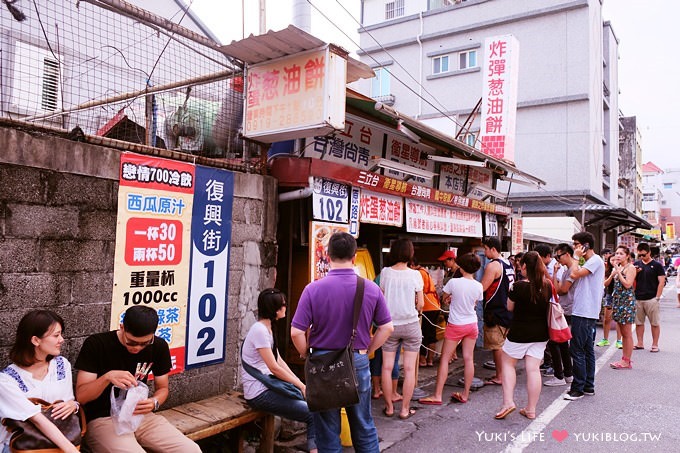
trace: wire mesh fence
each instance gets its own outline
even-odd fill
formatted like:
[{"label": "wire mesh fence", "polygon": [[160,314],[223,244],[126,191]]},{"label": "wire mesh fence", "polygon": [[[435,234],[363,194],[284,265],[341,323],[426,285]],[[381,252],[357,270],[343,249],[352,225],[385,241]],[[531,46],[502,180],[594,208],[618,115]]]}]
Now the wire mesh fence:
[{"label": "wire mesh fence", "polygon": [[243,76],[241,63],[221,53],[218,44],[201,34],[201,26],[179,2],[140,2],[164,9],[163,18],[120,0],[0,0],[0,117],[71,131],[78,127],[85,133],[215,158],[241,158],[248,150],[239,136],[243,113]]}]

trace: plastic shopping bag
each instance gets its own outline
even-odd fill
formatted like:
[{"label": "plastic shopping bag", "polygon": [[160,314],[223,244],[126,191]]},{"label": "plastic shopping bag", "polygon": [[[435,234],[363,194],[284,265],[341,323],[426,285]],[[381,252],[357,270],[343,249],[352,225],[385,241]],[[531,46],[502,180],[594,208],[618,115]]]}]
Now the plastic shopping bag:
[{"label": "plastic shopping bag", "polygon": [[137,386],[126,390],[118,389],[120,394],[116,397],[115,393],[117,388],[112,386],[110,395],[111,405],[111,416],[116,434],[121,435],[134,432],[142,422],[144,415],[133,415],[137,403],[148,398],[149,390],[146,384],[139,382]]}]

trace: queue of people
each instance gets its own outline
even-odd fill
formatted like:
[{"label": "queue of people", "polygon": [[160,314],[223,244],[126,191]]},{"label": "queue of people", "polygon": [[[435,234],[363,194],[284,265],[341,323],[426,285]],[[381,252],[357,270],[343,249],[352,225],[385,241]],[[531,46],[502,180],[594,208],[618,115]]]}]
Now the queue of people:
[{"label": "queue of people", "polygon": [[[357,241],[347,233],[334,233],[329,240],[330,273],[322,279],[308,284],[303,291],[291,324],[291,339],[301,358],[345,347],[353,337],[353,364],[358,384],[359,403],[345,408],[355,451],[379,452],[377,431],[371,409],[371,400],[383,397],[383,416],[409,419],[418,410],[411,406],[418,366],[433,365],[436,342],[436,321],[441,305],[449,308],[434,393],[417,401],[423,406],[442,405],[450,360],[460,342],[464,364],[463,391],[451,393],[450,401],[467,404],[474,376],[474,352],[478,334],[477,304],[482,303],[484,348],[492,351],[495,375],[484,384],[501,386],[502,400],[493,418],[503,420],[516,410],[517,362],[525,360],[527,400],[518,413],[529,419],[535,419],[542,386],[571,385],[563,398],[573,401],[595,393],[595,326],[603,304],[617,325],[622,344],[622,358],[610,365],[615,370],[632,369],[632,351],[644,349],[644,323],[650,319],[652,339],[650,352],[659,352],[659,302],[665,281],[664,267],[654,264],[647,244],[638,245],[636,262],[627,246],[617,246],[606,271],[604,260],[594,252],[595,238],[588,232],[574,234],[573,245],[562,243],[553,250],[543,248],[525,253],[513,264],[501,256],[498,238],[484,238],[483,247],[488,262],[479,282],[474,277],[481,267],[480,257],[473,253],[443,255],[450,273],[439,299],[428,273],[416,263],[413,244],[407,239],[394,240],[389,251],[393,264],[381,270],[379,284],[366,280],[355,331],[351,329],[357,279],[354,269]],[[77,370],[75,393],[71,380],[71,365],[61,354],[65,321],[51,310],[31,310],[20,320],[10,356],[11,364],[0,373],[0,417],[30,421],[63,451],[79,451],[26,397],[62,402],[54,405],[53,416],[63,419],[83,409],[87,420],[86,443],[96,452],[141,451],[197,452],[201,449],[156,412],[167,399],[170,391],[168,375],[171,365],[168,343],[155,336],[159,316],[151,307],[137,306],[127,309],[118,330],[91,335],[83,344],[74,366]],[[340,452],[340,410],[310,411],[305,400],[306,386],[282,358],[276,342],[276,321],[286,317],[286,299],[278,289],[266,289],[259,294],[257,319],[243,341],[241,375],[245,399],[253,408],[307,423],[308,451]],[[150,370],[154,377],[153,393],[138,402],[133,413],[142,417],[141,425],[126,434],[117,435],[111,415],[111,388],[127,390],[146,382]],[[560,343],[549,341],[547,314],[549,302],[560,303],[571,328],[572,340]],[[272,376],[291,385],[296,390],[288,397],[266,386],[262,376]],[[540,367],[548,350],[555,376],[542,383]],[[380,379],[371,381],[369,356],[381,356]],[[398,354],[403,349],[403,395],[397,393]],[[9,434],[0,432],[1,452],[8,453]],[[434,329],[422,327],[419,317],[422,313]],[[150,369],[140,375],[140,363],[148,363]]]}]

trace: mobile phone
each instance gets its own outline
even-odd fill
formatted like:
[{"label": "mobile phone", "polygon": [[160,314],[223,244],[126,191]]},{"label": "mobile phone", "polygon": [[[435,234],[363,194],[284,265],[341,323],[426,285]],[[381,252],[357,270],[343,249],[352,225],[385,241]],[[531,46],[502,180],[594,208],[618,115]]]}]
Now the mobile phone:
[{"label": "mobile phone", "polygon": [[583,252],[584,252],[588,251],[590,247],[589,246],[588,244],[582,244],[582,246]]}]

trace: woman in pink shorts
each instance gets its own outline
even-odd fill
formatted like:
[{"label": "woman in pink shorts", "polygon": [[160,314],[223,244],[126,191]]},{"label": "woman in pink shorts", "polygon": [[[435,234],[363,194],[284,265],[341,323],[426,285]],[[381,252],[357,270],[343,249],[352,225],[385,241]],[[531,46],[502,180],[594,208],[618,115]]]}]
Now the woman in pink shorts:
[{"label": "woman in pink shorts", "polygon": [[483,287],[478,281],[474,280],[474,275],[481,266],[480,258],[471,252],[458,257],[456,261],[464,277],[450,279],[443,289],[443,298],[450,299],[449,319],[447,324],[441,358],[438,370],[435,391],[433,395],[419,400],[419,404],[430,405],[441,405],[443,389],[448,376],[449,366],[449,360],[453,354],[458,343],[462,340],[462,350],[464,362],[464,391],[452,393],[451,399],[461,403],[466,403],[469,397],[470,389],[474,376],[474,364],[473,360],[474,348],[478,335],[478,323],[475,304],[483,298]]}]

